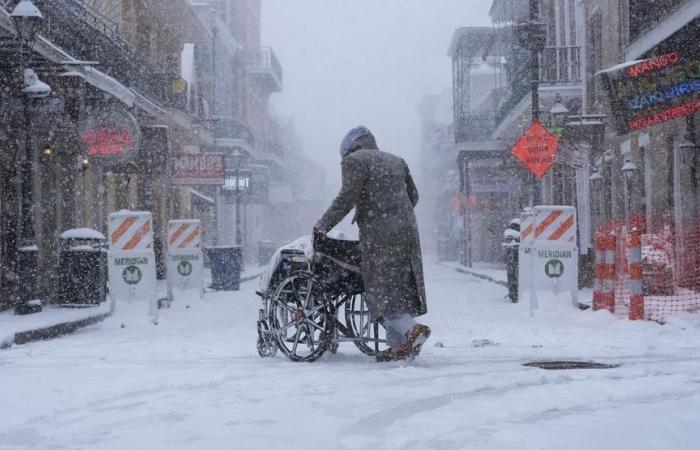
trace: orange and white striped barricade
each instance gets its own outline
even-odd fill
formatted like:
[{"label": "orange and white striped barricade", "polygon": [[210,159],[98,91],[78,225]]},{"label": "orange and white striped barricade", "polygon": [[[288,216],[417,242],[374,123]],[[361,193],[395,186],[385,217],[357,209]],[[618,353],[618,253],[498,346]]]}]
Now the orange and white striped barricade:
[{"label": "orange and white striped barricade", "polygon": [[526,298],[525,295],[526,291],[531,297],[532,277],[532,255],[531,251],[534,235],[534,212],[530,207],[521,213],[520,238],[520,244],[518,256],[518,296],[519,302]]},{"label": "orange and white striped barricade", "polygon": [[608,233],[600,231],[596,233],[596,251],[594,273],[594,280],[593,303],[592,308],[594,311],[606,309],[613,314],[615,311],[615,265],[616,235],[613,233]]},{"label": "orange and white striped barricade", "polygon": [[170,298],[173,298],[173,290],[198,290],[201,298],[204,292],[202,243],[202,225],[200,220],[170,220],[168,224],[167,238],[168,242],[167,277]]},{"label": "orange and white striped barricade", "polygon": [[636,227],[631,229],[630,236],[629,247],[627,253],[629,272],[630,294],[629,320],[644,320],[644,296],[643,291],[642,266],[641,231]]},{"label": "orange and white striped barricade", "polygon": [[576,211],[574,207],[566,206],[535,206],[534,211],[534,234],[532,248],[533,291],[552,291],[556,294],[563,290],[568,291],[571,295],[573,304],[578,307],[578,259]]},{"label": "orange and white striped barricade", "polygon": [[113,213],[108,216],[109,248],[108,256],[109,260],[108,266],[110,293],[115,300],[128,301],[149,301],[149,313],[157,319],[157,289],[155,255],[153,245],[153,224],[151,212],[123,211]]}]

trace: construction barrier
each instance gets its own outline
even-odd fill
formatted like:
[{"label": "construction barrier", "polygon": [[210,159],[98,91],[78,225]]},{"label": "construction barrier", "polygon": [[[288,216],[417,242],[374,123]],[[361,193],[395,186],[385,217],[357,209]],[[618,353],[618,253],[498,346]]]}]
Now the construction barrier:
[{"label": "construction barrier", "polygon": [[525,212],[521,218],[521,246],[519,266],[522,285],[520,291],[520,296],[529,290],[531,310],[537,309],[537,291],[552,291],[556,293],[567,290],[570,294],[573,304],[578,305],[578,251],[576,239],[577,228],[575,208],[566,206],[536,206],[531,210]]},{"label": "construction barrier", "polygon": [[167,278],[170,298],[173,299],[175,291],[198,290],[201,298],[204,292],[203,269],[203,258],[201,242],[202,234],[202,225],[200,220],[173,220],[168,223],[167,237],[168,241]]},{"label": "construction barrier", "polygon": [[[634,320],[642,319],[663,322],[675,314],[700,312],[700,228],[696,222],[678,224],[665,218],[651,219],[649,224],[643,217],[633,216],[627,221],[612,221],[599,225],[597,234],[616,235],[616,242],[608,245],[605,249],[596,248],[596,258],[600,261],[602,257],[612,262],[612,267],[596,269],[595,274],[594,309],[607,309],[617,316]],[[612,303],[606,295],[609,291],[600,287],[611,279],[615,283]]]},{"label": "construction barrier", "polygon": [[157,289],[155,255],[153,248],[153,225],[151,212],[139,212],[123,210],[109,215],[108,220],[109,243],[108,262],[108,269],[110,294],[115,300],[126,301],[145,301],[149,303],[149,313],[157,317]]},{"label": "construction barrier", "polygon": [[594,279],[593,302],[592,306],[594,311],[597,310],[606,309],[613,314],[615,310],[615,255],[616,237],[613,232],[598,231],[596,234],[596,245],[594,275]]}]

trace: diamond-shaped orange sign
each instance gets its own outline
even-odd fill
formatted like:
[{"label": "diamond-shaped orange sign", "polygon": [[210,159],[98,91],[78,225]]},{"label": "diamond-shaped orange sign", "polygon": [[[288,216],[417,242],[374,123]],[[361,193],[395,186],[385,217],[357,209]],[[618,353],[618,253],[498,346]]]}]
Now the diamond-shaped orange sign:
[{"label": "diamond-shaped orange sign", "polygon": [[554,163],[558,145],[558,139],[539,122],[533,122],[531,126],[516,143],[512,151],[512,155],[519,159],[536,177],[541,177],[548,172]]}]

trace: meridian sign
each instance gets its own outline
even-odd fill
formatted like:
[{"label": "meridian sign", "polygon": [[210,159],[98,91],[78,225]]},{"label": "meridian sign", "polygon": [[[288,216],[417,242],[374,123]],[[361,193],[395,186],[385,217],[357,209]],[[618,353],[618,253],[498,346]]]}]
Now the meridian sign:
[{"label": "meridian sign", "polygon": [[700,59],[693,55],[681,51],[677,51],[650,59],[623,64],[606,70],[599,74],[607,91],[617,132],[621,135],[692,114],[700,110]]}]

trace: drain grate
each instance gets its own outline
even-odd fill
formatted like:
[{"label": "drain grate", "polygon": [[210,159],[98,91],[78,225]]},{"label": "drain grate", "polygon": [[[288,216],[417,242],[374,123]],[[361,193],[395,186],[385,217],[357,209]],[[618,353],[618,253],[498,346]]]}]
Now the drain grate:
[{"label": "drain grate", "polygon": [[592,362],[578,361],[538,361],[522,364],[527,367],[533,367],[548,370],[565,370],[588,369],[611,369],[620,367],[620,364],[608,364]]}]

